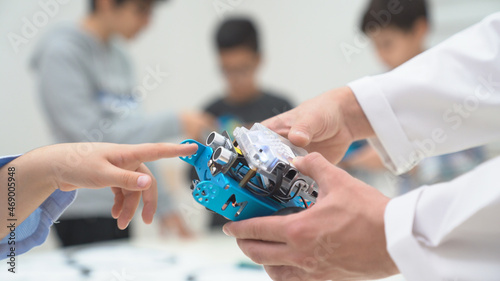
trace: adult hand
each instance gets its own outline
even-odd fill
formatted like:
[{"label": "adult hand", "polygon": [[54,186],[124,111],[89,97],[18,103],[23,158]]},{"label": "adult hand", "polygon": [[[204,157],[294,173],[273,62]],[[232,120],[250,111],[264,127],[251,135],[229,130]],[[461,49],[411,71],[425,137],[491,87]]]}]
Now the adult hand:
[{"label": "adult hand", "polygon": [[239,222],[230,222],[224,226],[224,232],[228,235],[235,237],[241,250],[255,262],[264,265],[267,272],[273,280],[300,281],[327,280],[362,280],[383,278],[399,272],[387,251],[384,227],[384,212],[389,199],[375,189],[352,177],[344,171],[334,166],[318,153],[313,153],[303,158],[297,158],[294,163],[298,170],[311,177],[319,184],[320,192],[316,204],[308,210],[287,216],[273,216],[251,219]]},{"label": "adult hand", "polygon": [[142,216],[145,223],[151,224],[157,205],[157,190],[156,181],[151,173],[143,163],[165,158],[191,155],[197,151],[197,145],[183,145],[159,143],[155,144],[123,145],[104,143],[85,143],[81,144],[63,144],[45,147],[31,152],[39,155],[30,155],[35,161],[49,163],[52,186],[63,191],[70,191],[79,188],[89,188],[93,189],[111,187],[115,197],[114,205],[112,209],[112,216],[116,219],[119,228],[124,229],[128,226],[139,204],[141,197],[144,204]]},{"label": "adult hand", "polygon": [[276,116],[261,123],[281,135],[288,138],[295,145],[306,148],[310,152],[315,151],[320,153],[333,163],[338,163],[342,158],[352,141],[373,136],[373,131],[368,121],[354,95],[350,88],[344,87],[329,91],[317,97],[307,101],[295,108],[289,111]]}]

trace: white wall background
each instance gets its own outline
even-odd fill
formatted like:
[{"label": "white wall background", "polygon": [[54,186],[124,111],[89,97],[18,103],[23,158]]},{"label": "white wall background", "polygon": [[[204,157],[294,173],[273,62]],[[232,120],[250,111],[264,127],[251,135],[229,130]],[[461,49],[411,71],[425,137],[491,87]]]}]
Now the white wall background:
[{"label": "white wall background", "polygon": [[[287,93],[296,104],[331,88],[339,86],[359,77],[383,71],[373,55],[371,47],[361,48],[360,53],[353,55],[349,62],[339,47],[342,42],[353,44],[356,37],[360,35],[357,26],[365,0],[289,0],[285,1],[271,0],[172,0],[157,9],[151,27],[129,46],[137,68],[138,79],[145,75],[147,67],[157,67],[172,74],[158,88],[150,93],[143,104],[149,112],[199,107],[222,87],[212,45],[212,36],[215,27],[220,18],[213,4],[236,5],[225,17],[232,13],[252,15],[260,24],[266,63],[261,71],[261,80],[266,87]],[[52,141],[37,101],[34,81],[28,66],[29,58],[38,40],[52,25],[62,21],[75,21],[86,13],[87,1],[50,0],[30,1],[0,0],[0,136],[0,155],[19,153],[47,144]],[[432,0],[434,29],[430,44],[434,44],[489,14],[500,10],[500,1],[490,0],[467,1],[463,0]],[[59,1],[58,10],[49,19],[46,24],[42,22],[35,34],[15,52],[8,39],[9,33],[21,34],[24,17],[32,22],[44,12],[39,3]]]}]

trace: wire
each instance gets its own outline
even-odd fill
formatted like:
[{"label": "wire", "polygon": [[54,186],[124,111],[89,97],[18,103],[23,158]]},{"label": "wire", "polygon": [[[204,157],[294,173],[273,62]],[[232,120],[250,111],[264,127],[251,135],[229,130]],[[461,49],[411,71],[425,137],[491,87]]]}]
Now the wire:
[{"label": "wire", "polygon": [[300,197],[306,209],[310,208],[309,207],[305,199],[301,196]]}]

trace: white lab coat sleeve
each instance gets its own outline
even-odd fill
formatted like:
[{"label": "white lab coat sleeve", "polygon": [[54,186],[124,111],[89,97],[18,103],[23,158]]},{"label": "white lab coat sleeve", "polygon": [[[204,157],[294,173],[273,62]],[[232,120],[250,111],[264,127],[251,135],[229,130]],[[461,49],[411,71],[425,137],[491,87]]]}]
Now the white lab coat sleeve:
[{"label": "white lab coat sleeve", "polygon": [[407,194],[391,200],[388,205],[385,212],[385,228],[388,250],[400,271],[408,281],[435,280],[463,281],[476,280],[489,281],[500,280],[500,169],[500,156],[483,164],[472,171],[450,182],[422,187]]},{"label": "white lab coat sleeve", "polygon": [[[382,157],[387,167],[397,173],[406,172],[425,157],[448,153],[500,140],[500,13],[496,13],[408,62],[400,67],[386,74],[361,79],[349,84],[375,132],[376,137],[369,140]],[[452,281],[485,280],[500,280],[500,164],[500,157],[482,165],[471,172],[450,182],[423,187],[390,201],[385,212],[385,228],[388,251],[398,267],[407,280],[448,280]]]},{"label": "white lab coat sleeve", "polygon": [[496,13],[477,24],[459,33],[442,43],[418,56],[392,71],[385,74],[360,79],[349,84],[373,128],[377,137],[369,140],[376,149],[387,167],[392,171],[398,174],[406,172],[418,163],[422,158],[458,151],[492,142],[500,137],[500,13]]}]

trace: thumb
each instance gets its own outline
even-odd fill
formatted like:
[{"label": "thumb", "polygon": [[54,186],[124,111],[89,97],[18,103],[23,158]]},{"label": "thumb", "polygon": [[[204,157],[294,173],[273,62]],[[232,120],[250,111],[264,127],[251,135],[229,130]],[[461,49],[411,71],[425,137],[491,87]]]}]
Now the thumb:
[{"label": "thumb", "polygon": [[338,168],[332,164],[320,154],[315,152],[303,157],[298,157],[293,160],[294,166],[303,174],[310,177],[317,182],[318,185],[326,187],[335,184],[335,179],[339,174],[342,170]]},{"label": "thumb", "polygon": [[117,167],[113,167],[107,174],[107,178],[106,183],[107,186],[113,186],[121,188],[132,191],[148,190],[151,185],[153,181],[150,175],[143,173],[132,171],[122,169]]},{"label": "thumb", "polygon": [[292,125],[288,135],[288,139],[294,144],[301,147],[304,147],[310,144],[313,139],[320,131],[322,127],[320,122],[319,122],[317,117],[312,113],[306,114],[298,114],[295,120]]},{"label": "thumb", "polygon": [[290,130],[290,126],[287,124],[289,124],[291,119],[292,113],[288,112],[286,112],[268,119],[261,122],[262,125],[266,127],[280,135],[286,138],[287,138]]}]

